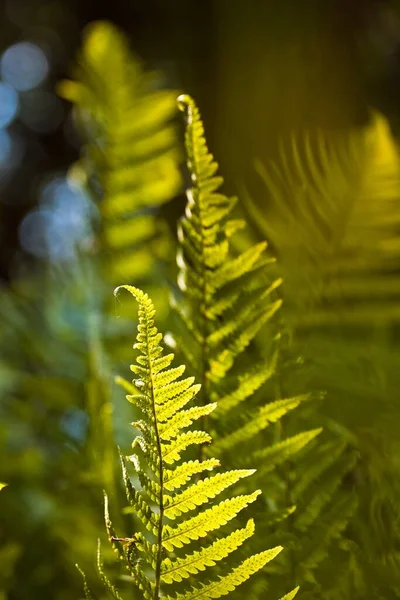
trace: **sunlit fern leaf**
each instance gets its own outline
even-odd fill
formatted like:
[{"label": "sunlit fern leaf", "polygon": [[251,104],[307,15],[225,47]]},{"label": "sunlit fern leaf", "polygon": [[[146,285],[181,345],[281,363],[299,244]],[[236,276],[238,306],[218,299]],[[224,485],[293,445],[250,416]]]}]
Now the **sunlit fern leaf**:
[{"label": "sunlit fern leaf", "polygon": [[298,587],[295,588],[295,589],[290,592],[280,599],[281,600],[293,600],[293,599],[297,594],[300,588]]},{"label": "sunlit fern leaf", "polygon": [[[176,338],[177,347],[191,362],[203,384],[201,399],[204,403],[211,401],[218,404],[216,411],[210,415],[209,423],[215,430],[216,441],[212,451],[226,463],[233,462],[246,468],[255,460],[258,468],[255,477],[268,495],[268,481],[264,476],[298,452],[316,437],[322,429],[316,429],[293,436],[278,443],[270,443],[274,436],[265,434],[288,413],[309,400],[309,395],[305,394],[272,401],[274,397],[266,386],[275,375],[279,359],[277,327],[277,315],[281,302],[275,293],[283,281],[271,278],[268,267],[273,261],[266,253],[266,243],[260,243],[239,253],[231,245],[231,236],[246,223],[231,218],[236,199],[227,198],[218,190],[224,181],[217,174],[217,165],[207,148],[199,112],[193,100],[183,95],[177,101],[186,116],[185,144],[192,184],[187,193],[188,205],[178,230],[179,248],[177,260],[180,271],[178,283],[182,297],[174,303],[180,321],[179,334]],[[269,536],[272,518],[260,510],[262,538]],[[294,506],[281,506],[275,524],[293,513]],[[202,448],[204,457],[209,449]],[[246,492],[246,480],[241,487]],[[266,334],[271,339],[266,344]]]},{"label": "sunlit fern leaf", "polygon": [[87,29],[73,81],[64,81],[59,87],[60,94],[75,105],[75,116],[84,136],[84,152],[81,160],[71,173],[88,184],[98,204],[101,215],[100,239],[102,248],[106,256],[105,277],[114,284],[124,278],[139,280],[147,277],[157,256],[165,256],[168,240],[162,223],[155,218],[157,207],[174,197],[182,184],[178,166],[179,158],[175,128],[171,120],[176,110],[174,91],[160,89],[160,74],[145,71],[142,63],[131,51],[125,35],[111,23],[100,21],[91,24]]},{"label": "sunlit fern leaf", "polygon": [[255,225],[272,243],[280,261],[280,268],[285,280],[286,308],[292,308],[290,314],[295,323],[304,325],[321,324],[360,324],[397,322],[399,318],[400,283],[397,273],[400,263],[400,242],[398,226],[400,219],[400,156],[387,122],[381,114],[374,113],[369,126],[335,137],[321,134],[313,137],[305,135],[300,139],[293,138],[290,146],[282,150],[281,167],[265,166],[260,160],[256,164],[256,169],[266,187],[269,201],[262,209],[247,197],[247,204]]},{"label": "sunlit fern leaf", "polygon": [[[281,285],[281,279],[272,279],[266,267],[275,261],[266,254],[267,243],[261,242],[237,254],[231,246],[231,236],[246,223],[231,217],[237,199],[226,197],[220,190],[223,180],[217,173],[219,167],[208,150],[199,111],[192,98],[185,95],[178,97],[178,104],[186,117],[185,143],[187,154],[187,163],[192,182],[187,192],[188,204],[178,230],[179,248],[177,262],[180,270],[178,280],[182,300],[173,302],[180,320],[180,335],[176,338],[178,346],[193,365],[202,384],[201,400],[217,402],[218,408],[210,418],[219,435],[214,449],[218,454],[229,451],[263,431],[271,423],[277,421],[301,402],[305,397],[291,398],[268,404],[258,408],[249,404],[249,400],[274,375],[278,354],[272,350],[267,358],[248,352],[265,325],[270,325],[281,305],[281,300],[276,297],[276,289]],[[227,430],[221,434],[219,421],[228,421]],[[274,336],[270,333],[272,348]],[[229,419],[221,419],[229,413]]]},{"label": "sunlit fern leaf", "polygon": [[212,544],[199,551],[194,552],[181,558],[173,560],[166,559],[162,573],[162,580],[168,583],[175,581],[181,581],[190,574],[196,574],[200,571],[204,571],[208,566],[214,566],[216,562],[225,558],[233,551],[239,547],[243,542],[254,534],[254,522],[251,518],[247,523],[246,527],[235,531],[225,538],[220,538]]},{"label": "sunlit fern leaf", "polygon": [[261,569],[280,552],[280,548],[275,548],[253,556],[247,559],[237,567],[232,570],[228,575],[216,581],[201,586],[200,588],[194,589],[184,594],[177,594],[175,597],[167,596],[167,600],[194,600],[198,599],[207,600],[210,598],[219,598],[228,594],[245,581],[253,574]]},{"label": "sunlit fern leaf", "polygon": [[[187,407],[199,390],[192,377],[183,379],[184,367],[171,368],[172,356],[164,354],[161,335],[156,328],[154,306],[148,295],[130,285],[120,287],[129,291],[139,303],[138,333],[134,347],[138,352],[136,364],[131,367],[136,376],[132,383],[123,382],[129,401],[134,402],[143,419],[132,424],[139,432],[132,445],[138,453],[128,457],[135,468],[140,486],[136,486],[129,477],[126,460],[122,457],[123,478],[131,510],[143,525],[143,531],[137,531],[132,538],[117,538],[110,521],[107,496],[105,504],[105,520],[108,534],[120,558],[124,560],[133,580],[145,600],[157,600],[162,597],[172,600],[203,598],[218,598],[228,594],[262,568],[283,550],[281,546],[246,557],[240,564],[234,563],[228,572],[212,575],[212,568],[225,559],[254,534],[254,523],[251,519],[245,527],[227,534],[221,530],[260,495],[260,490],[231,497],[223,496],[222,500],[213,502],[214,498],[222,494],[232,485],[253,474],[254,470],[234,470],[191,481],[192,476],[214,469],[220,464],[214,460],[182,462],[181,454],[191,444],[199,445],[210,442],[211,438],[206,432],[199,430],[182,431],[215,408],[215,404]],[[99,550],[98,569],[105,587],[115,600],[120,600],[119,592],[104,574]],[[196,581],[193,576],[210,569],[211,574],[206,581]],[[202,541],[201,549],[195,545],[186,555],[179,550],[198,540]],[[173,584],[187,581],[191,587],[184,590],[180,587],[168,594]],[[209,536],[210,532],[218,532],[219,537]]]}]

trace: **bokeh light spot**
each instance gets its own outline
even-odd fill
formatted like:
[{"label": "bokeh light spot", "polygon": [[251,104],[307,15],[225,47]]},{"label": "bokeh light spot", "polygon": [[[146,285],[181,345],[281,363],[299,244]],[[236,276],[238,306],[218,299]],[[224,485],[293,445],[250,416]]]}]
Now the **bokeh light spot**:
[{"label": "bokeh light spot", "polygon": [[30,212],[21,223],[19,232],[20,244],[25,251],[37,257],[53,261],[69,261],[75,259],[77,249],[85,247],[92,234],[91,220],[94,212],[93,204],[82,190],[70,184],[64,176],[54,176],[43,185],[39,193],[39,208]]},{"label": "bokeh light spot", "polygon": [[65,216],[65,224],[74,230],[74,236],[78,238],[83,234],[85,227],[80,230],[80,224],[84,224],[90,218],[95,207],[92,202],[87,196],[79,187],[72,184],[62,174],[51,178],[41,187],[39,203],[45,208],[49,208],[56,211],[62,211]]},{"label": "bokeh light spot", "polygon": [[29,253],[40,258],[46,258],[52,260],[71,260],[74,256],[74,249],[72,240],[67,239],[66,232],[63,228],[58,215],[53,211],[40,209],[30,212],[23,220],[20,226],[19,235],[22,248]]},{"label": "bokeh light spot", "polygon": [[19,104],[19,99],[18,94],[15,89],[11,86],[7,84],[0,82],[0,128],[8,127],[15,118],[18,112]]},{"label": "bokeh light spot", "polygon": [[9,47],[1,57],[0,70],[3,80],[19,91],[26,91],[35,88],[45,80],[49,71],[49,63],[46,55],[40,47],[30,42],[20,42]]}]

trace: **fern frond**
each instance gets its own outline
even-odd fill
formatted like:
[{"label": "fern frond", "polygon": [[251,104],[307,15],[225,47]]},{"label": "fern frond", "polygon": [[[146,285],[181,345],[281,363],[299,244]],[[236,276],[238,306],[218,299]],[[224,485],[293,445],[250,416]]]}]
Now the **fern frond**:
[{"label": "fern frond", "polygon": [[[213,177],[218,167],[207,148],[199,112],[193,100],[187,96],[179,96],[178,105],[186,114],[187,119],[185,139],[189,168],[193,185],[187,192],[188,202],[186,213],[180,224],[178,235],[181,246],[177,261],[180,271],[178,282],[182,291],[190,296],[194,303],[187,302],[184,307],[186,319],[206,347],[208,355],[210,351],[208,346],[216,346],[238,330],[243,336],[243,331],[250,326],[260,308],[270,302],[268,294],[259,300],[256,306],[250,303],[241,307],[241,313],[235,322],[224,322],[222,328],[217,321],[211,332],[208,325],[209,311],[213,311],[215,301],[219,301],[218,317],[220,317],[234,305],[237,291],[233,296],[228,284],[242,285],[242,277],[258,269],[265,259],[264,254],[266,243],[259,244],[235,257],[230,253],[229,240],[226,233],[232,209],[236,200],[215,192],[224,181],[219,177]],[[222,294],[225,286],[230,297],[218,297],[218,291]],[[235,356],[244,349],[244,346],[233,351]],[[190,277],[190,285],[185,281]],[[266,285],[263,292],[269,289]]]},{"label": "fern frond", "polygon": [[[245,424],[241,427],[218,441],[214,446],[217,453],[229,450],[238,444],[246,441],[254,436],[262,430],[266,429],[270,423],[274,423],[278,421],[291,410],[297,408],[301,402],[309,398],[306,394],[298,397],[274,401],[260,408],[253,418],[249,420],[247,419]],[[262,459],[264,450],[257,451],[256,456]]]},{"label": "fern frond", "polygon": [[[283,281],[279,278],[271,279],[266,267],[275,260],[267,256],[267,242],[259,243],[237,254],[231,244],[231,236],[246,223],[232,217],[232,212],[237,200],[226,196],[219,191],[224,179],[216,175],[218,166],[207,147],[200,113],[193,99],[186,95],[178,97],[178,106],[186,115],[185,143],[187,154],[187,163],[192,182],[187,192],[187,207],[178,229],[179,248],[177,259],[179,270],[178,285],[182,294],[182,302],[174,301],[175,311],[179,318],[181,335],[177,339],[177,345],[190,357],[202,384],[201,403],[218,402],[217,410],[209,416],[218,437],[212,451],[227,454],[241,443],[257,435],[298,405],[302,399],[279,400],[275,403],[250,404],[249,399],[274,375],[278,358],[278,351],[274,348],[268,357],[252,355],[257,336],[271,324],[282,303],[275,293]],[[221,431],[220,421],[228,412],[230,416],[228,426]],[[245,402],[246,416],[244,420],[242,406]],[[246,352],[251,358],[240,360]],[[269,333],[273,349],[273,334]]]},{"label": "fern frond", "polygon": [[201,462],[197,460],[187,462],[183,465],[177,466],[173,471],[166,469],[164,471],[164,487],[169,491],[171,491],[179,489],[185,485],[193,475],[201,473],[207,470],[212,470],[216,467],[220,466],[220,462],[215,457]]},{"label": "fern frond", "polygon": [[[182,379],[185,367],[170,367],[172,360],[163,361],[162,337],[154,323],[155,310],[151,298],[134,286],[120,286],[131,293],[139,304],[138,334],[134,348],[138,351],[137,364],[131,367],[137,376],[132,385],[124,381],[123,386],[142,414],[142,419],[131,424],[142,433],[134,439],[133,446],[143,456],[144,470],[137,454],[128,457],[135,468],[141,489],[129,478],[125,459],[121,458],[124,482],[130,506],[128,510],[137,516],[149,533],[136,532],[132,538],[116,538],[109,517],[107,500],[105,513],[107,530],[111,541],[117,547],[119,554],[125,561],[134,581],[146,600],[158,600],[162,597],[173,598],[161,591],[162,584],[167,585],[190,578],[206,569],[214,567],[243,544],[254,532],[254,524],[251,519],[244,529],[236,529],[231,533],[217,539],[209,533],[218,531],[233,520],[260,495],[260,490],[222,499],[219,503],[211,504],[212,500],[240,480],[253,474],[254,470],[244,469],[219,473],[191,482],[191,478],[220,466],[216,459],[181,462],[181,455],[191,444],[200,445],[211,441],[211,436],[204,431],[190,430],[182,433],[193,421],[215,410],[215,403],[181,410],[199,391],[193,377]],[[215,598],[228,594],[276,556],[283,548],[279,547],[253,555],[246,559],[229,573],[185,592],[178,591],[174,598]],[[99,554],[98,566],[104,585],[115,600],[120,600],[119,594],[104,574]],[[179,557],[179,549],[202,538],[206,538],[204,547]],[[185,515],[203,505],[207,506],[189,517]],[[137,388],[138,393],[130,393]]]},{"label": "fern frond", "polygon": [[245,373],[239,376],[234,388],[230,390],[225,389],[222,393],[221,400],[217,391],[211,391],[211,399],[217,403],[217,413],[225,414],[233,409],[252,395],[267,381],[273,376],[275,372],[278,354],[276,351],[271,359],[266,360],[265,363],[260,365],[255,368],[250,369]]},{"label": "fern frond", "polygon": [[282,441],[262,449],[255,452],[255,457],[261,460],[261,466],[258,471],[258,477],[263,477],[268,472],[280,464],[299,452],[318,435],[322,432],[321,428],[303,432],[299,434],[289,437]]},{"label": "fern frond", "polygon": [[84,136],[84,152],[80,161],[71,171],[71,177],[89,189],[99,208],[101,219],[99,240],[104,260],[104,272],[106,279],[115,285],[123,278],[139,280],[148,277],[156,258],[164,256],[170,244],[165,223],[155,217],[155,209],[175,197],[181,185],[176,129],[172,122],[176,107],[174,91],[158,89],[159,74],[146,71],[138,57],[131,51],[127,38],[117,27],[106,21],[90,23],[86,30],[82,49],[71,79],[59,84],[59,94],[74,104],[76,121]]},{"label": "fern frond", "polygon": [[[324,567],[330,556],[347,543],[351,522],[357,507],[357,498],[353,490],[346,488],[346,478],[354,468],[357,455],[344,444],[336,441],[317,447],[310,439],[303,451],[290,456],[289,471],[286,475],[286,500],[296,505],[296,511],[292,510],[285,520],[275,526],[276,535],[288,549],[276,569],[270,568],[278,578],[269,581],[272,589],[281,590],[281,579],[284,575],[292,582],[299,582],[306,597],[314,598],[336,584],[330,567]],[[270,478],[271,496],[274,484],[281,488],[282,482],[279,478],[276,483]],[[315,438],[315,431],[305,433]],[[268,452],[264,460],[269,461]],[[270,460],[274,462],[273,453]]]},{"label": "fern frond", "polygon": [[260,210],[247,195],[247,203],[257,229],[273,243],[279,256],[286,287],[287,308],[294,323],[299,326],[368,324],[373,320],[380,323],[397,322],[399,317],[400,284],[396,275],[396,268],[400,263],[400,250],[397,227],[400,217],[400,156],[389,126],[382,114],[374,113],[366,127],[356,129],[335,139],[319,134],[313,138],[307,133],[300,139],[292,139],[290,146],[282,150],[281,167],[267,167],[258,160],[255,167],[267,189],[271,205]]}]

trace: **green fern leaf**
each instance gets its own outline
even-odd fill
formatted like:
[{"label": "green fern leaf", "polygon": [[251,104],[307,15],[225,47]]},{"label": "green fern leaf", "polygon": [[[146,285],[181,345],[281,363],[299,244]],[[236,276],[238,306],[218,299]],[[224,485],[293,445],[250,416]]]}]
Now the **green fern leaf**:
[{"label": "green fern leaf", "polygon": [[258,471],[258,477],[262,477],[269,471],[301,450],[317,436],[323,431],[319,428],[303,432],[294,436],[289,437],[282,441],[262,449],[255,452],[254,456],[261,460],[261,466]]},{"label": "green fern leaf", "polygon": [[225,500],[209,509],[174,527],[166,525],[163,540],[163,545],[167,550],[172,551],[174,547],[180,548],[184,545],[205,536],[210,532],[220,528],[234,518],[239,512],[245,508],[258,497],[262,491],[258,490],[252,494],[235,497]]},{"label": "green fern leaf", "polygon": [[300,325],[343,324],[368,324],[371,319],[381,322],[395,322],[399,319],[398,303],[400,289],[395,266],[400,264],[400,248],[396,226],[400,212],[399,194],[400,172],[400,159],[397,147],[386,119],[380,113],[373,113],[369,125],[335,137],[319,134],[313,138],[308,134],[303,135],[301,141],[292,138],[289,148],[282,150],[281,168],[267,167],[257,160],[256,168],[268,191],[272,205],[260,210],[247,198],[256,227],[273,242],[279,254],[286,285],[287,305],[292,321]]},{"label": "green fern leaf", "polygon": [[[108,512],[108,499],[105,504],[105,517],[108,534],[120,557],[125,561],[134,581],[146,600],[158,600],[162,597],[173,598],[161,592],[161,586],[180,582],[216,565],[233,552],[239,549],[245,540],[254,534],[254,524],[251,519],[244,529],[236,529],[230,534],[208,541],[208,534],[219,531],[259,497],[260,490],[222,499],[219,503],[211,504],[212,500],[240,480],[255,473],[247,469],[218,473],[191,483],[191,478],[220,466],[216,459],[181,462],[181,455],[191,444],[200,445],[211,441],[211,436],[203,431],[191,430],[181,433],[182,429],[191,425],[194,421],[215,409],[215,403],[181,410],[199,391],[193,377],[182,379],[185,367],[169,368],[173,359],[163,360],[162,338],[154,323],[155,309],[147,294],[132,286],[120,286],[132,293],[139,305],[139,319],[137,339],[134,348],[140,353],[132,369],[138,377],[131,383],[122,383],[130,401],[134,400],[142,413],[142,419],[132,424],[142,433],[135,438],[133,446],[139,452],[128,457],[135,468],[141,489],[129,477],[125,458],[121,458],[124,483],[130,506],[127,511],[136,515],[150,535],[137,531],[132,538],[118,538],[114,533]],[[211,582],[183,593],[179,592],[174,598],[217,598],[232,591],[276,556],[283,548],[277,547],[246,559],[229,573]],[[99,553],[98,568],[104,585],[115,600],[120,600],[119,593],[104,574]],[[203,547],[183,556],[179,556],[179,549],[200,539],[206,538]],[[202,511],[186,518],[186,513],[194,511],[201,505],[207,505]],[[143,457],[145,471],[141,465],[139,454]]]},{"label": "green fern leaf", "polygon": [[165,514],[168,519],[173,519],[185,512],[192,510],[213,498],[223,491],[229,486],[238,482],[241,478],[250,476],[256,471],[252,470],[238,470],[224,473],[220,473],[200,481],[190,487],[180,494],[170,497],[166,503],[166,507]]},{"label": "green fern leaf", "polygon": [[192,476],[207,470],[212,470],[216,467],[220,466],[220,462],[215,457],[201,462],[197,460],[195,461],[189,461],[183,465],[177,466],[173,472],[167,469],[164,470],[164,486],[169,491],[180,489],[184,485],[185,485]]},{"label": "green fern leaf", "polygon": [[281,600],[293,600],[293,599],[297,594],[298,590],[299,592],[299,587],[296,587],[295,589],[290,592],[280,599]]},{"label": "green fern leaf", "polygon": [[[305,395],[296,397],[272,402],[260,408],[257,414],[239,429],[226,436],[213,446],[217,453],[228,450],[238,444],[247,440],[255,435],[260,431],[265,429],[271,423],[275,423],[291,410],[299,406],[300,403],[309,397]],[[263,449],[255,455],[262,458],[263,453]]]},{"label": "green fern leaf", "polygon": [[[254,342],[264,327],[271,324],[282,303],[274,294],[283,281],[278,278],[272,281],[266,270],[267,265],[275,261],[266,254],[267,243],[261,242],[236,255],[229,240],[234,233],[245,225],[243,221],[230,219],[237,198],[228,198],[219,191],[224,179],[216,176],[218,165],[208,150],[199,111],[192,98],[180,95],[177,105],[186,115],[185,143],[187,152],[187,162],[192,184],[187,191],[187,207],[178,229],[179,248],[177,259],[179,270],[178,285],[182,293],[183,303],[174,300],[173,304],[180,321],[179,331],[183,332],[176,340],[178,346],[190,360],[202,384],[201,400],[204,405],[210,401],[219,403],[216,411],[209,416],[218,437],[213,448],[217,454],[223,452],[228,456],[231,449],[262,432],[271,423],[277,421],[300,403],[301,399],[279,400],[275,403],[264,404],[261,408],[249,405],[249,399],[275,374],[278,353],[274,350],[268,358],[254,356],[246,361],[239,360]],[[228,413],[232,419],[222,432],[219,422]],[[241,422],[240,405],[246,401],[246,420]],[[202,446],[202,456],[208,451]]]},{"label": "green fern leaf", "polygon": [[209,546],[205,547],[200,551],[183,557],[173,561],[167,558],[164,562],[162,576],[162,580],[169,584],[175,581],[179,582],[209,567],[215,566],[217,562],[225,558],[232,552],[238,549],[243,543],[243,542],[254,534],[254,522],[251,518],[248,522],[245,528],[237,530],[232,533],[227,537],[219,539]]},{"label": "green fern leaf", "polygon": [[232,592],[237,587],[248,579],[253,574],[264,567],[270,561],[276,557],[281,551],[283,547],[277,547],[246,559],[240,566],[235,568],[227,575],[221,578],[217,581],[193,590],[185,594],[177,594],[175,597],[167,596],[167,600],[192,600],[201,599],[206,600],[212,598],[219,598]]}]

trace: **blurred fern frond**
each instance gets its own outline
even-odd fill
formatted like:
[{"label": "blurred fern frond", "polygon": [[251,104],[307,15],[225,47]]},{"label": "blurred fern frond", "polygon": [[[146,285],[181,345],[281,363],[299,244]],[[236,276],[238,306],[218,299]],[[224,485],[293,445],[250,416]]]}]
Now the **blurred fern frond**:
[{"label": "blurred fern frond", "polygon": [[[262,538],[268,535],[271,540],[282,538],[288,551],[284,556],[268,569],[267,580],[269,575],[273,576],[270,587],[279,590],[282,586],[282,579],[299,584],[302,591],[302,597],[309,599],[322,597],[325,590],[336,590],[341,598],[335,570],[326,567],[331,564],[331,556],[344,554],[343,549],[348,542],[348,532],[357,509],[357,496],[351,488],[346,488],[346,482],[357,460],[357,454],[336,436],[327,442],[318,444],[311,442],[302,451],[290,458],[289,462],[268,477],[266,505],[261,509],[269,515],[269,526],[264,525]],[[342,574],[345,579],[349,577],[349,566],[342,564]],[[347,559],[350,560],[351,552],[347,552]],[[282,494],[282,485],[285,490]]]},{"label": "blurred fern frond", "polygon": [[398,275],[400,264],[400,155],[386,121],[382,115],[375,113],[368,127],[343,134],[336,139],[323,134],[312,136],[305,134],[299,139],[293,138],[290,147],[282,149],[281,166],[265,165],[258,159],[256,169],[266,187],[269,201],[262,209],[246,195],[248,209],[258,230],[271,241],[279,259],[280,271],[285,281],[285,305],[291,318],[296,326],[328,325],[363,325],[399,322],[400,282]]},{"label": "blurred fern frond", "polygon": [[[284,276],[285,320],[292,330],[298,352],[305,357],[309,366],[307,388],[327,390],[327,400],[318,409],[321,425],[332,426],[346,438],[350,436],[361,457],[350,474],[358,500],[358,509],[347,532],[354,578],[351,586],[343,571],[341,581],[347,581],[340,593],[342,597],[363,597],[366,589],[372,590],[375,572],[375,595],[380,598],[389,584],[393,596],[399,585],[400,573],[396,559],[399,537],[395,506],[400,498],[397,473],[399,406],[397,401],[400,364],[397,339],[400,299],[400,161],[398,148],[382,115],[374,114],[368,127],[335,136],[331,135],[304,136],[284,149],[280,167],[263,165],[259,160],[256,166],[262,182],[263,194],[267,189],[269,204],[264,201],[262,209],[246,195],[248,211],[261,236],[268,235],[278,258],[279,274]],[[387,573],[387,581],[380,575],[381,571]]]},{"label": "blurred fern frond", "polygon": [[80,56],[72,80],[61,82],[58,93],[74,104],[77,123],[84,136],[84,155],[71,173],[87,185],[98,204],[101,216],[100,231],[100,245],[105,254],[105,276],[114,286],[123,278],[138,281],[148,277],[156,257],[166,256],[168,247],[168,236],[162,221],[155,219],[158,207],[172,199],[180,189],[179,152],[173,117],[176,110],[175,92],[159,88],[162,82],[160,73],[146,71],[140,60],[131,50],[123,33],[110,23],[101,21],[93,23],[87,28]]}]

